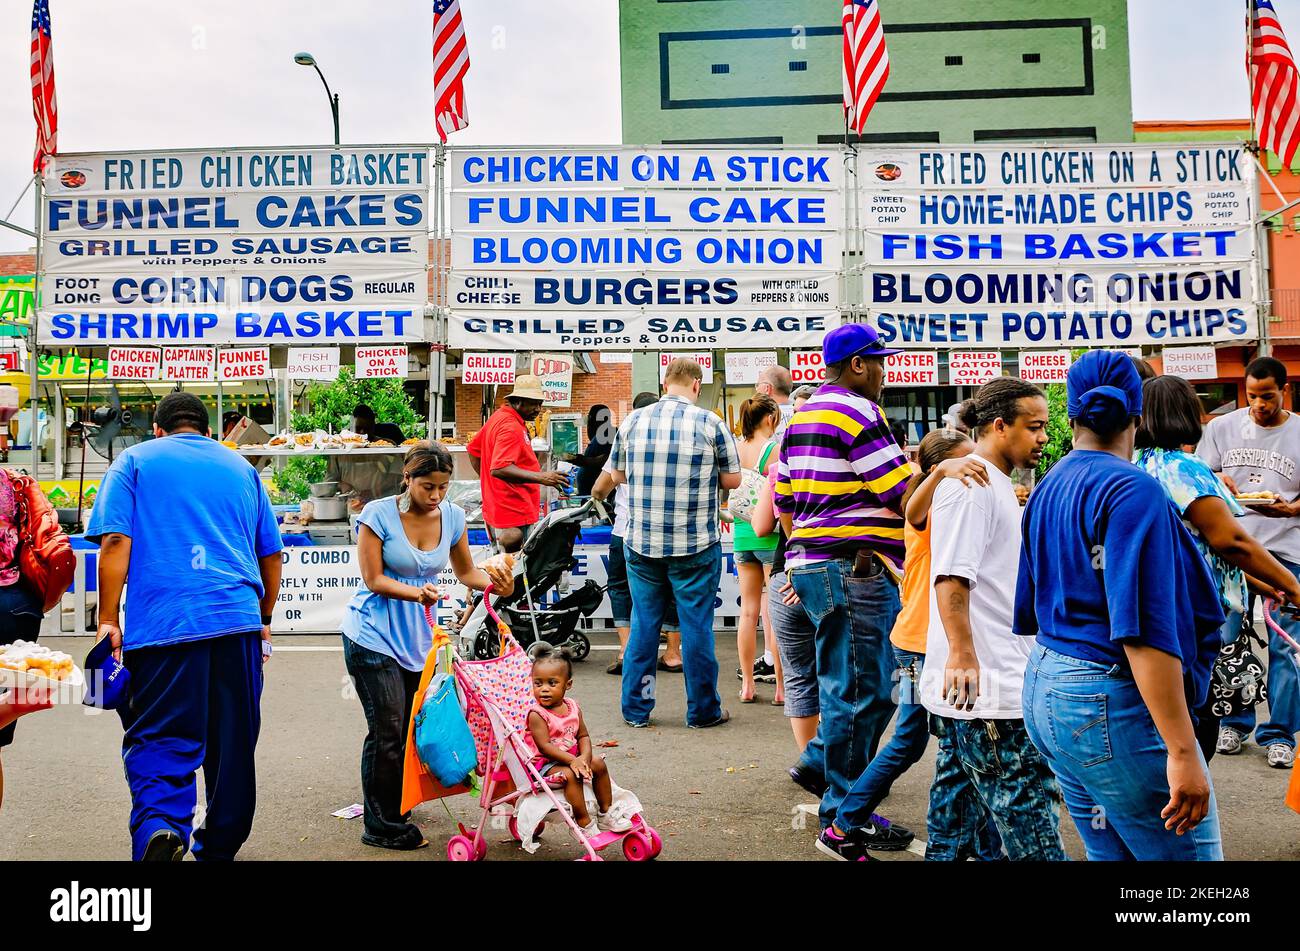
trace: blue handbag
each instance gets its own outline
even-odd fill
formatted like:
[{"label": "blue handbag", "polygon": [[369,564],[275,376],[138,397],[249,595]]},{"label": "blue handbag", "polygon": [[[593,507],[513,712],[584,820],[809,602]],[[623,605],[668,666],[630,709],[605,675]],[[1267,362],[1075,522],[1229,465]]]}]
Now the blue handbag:
[{"label": "blue handbag", "polygon": [[475,742],[456,695],[454,677],[446,673],[438,673],[430,682],[416,716],[414,736],[419,758],[429,772],[444,786],[453,786],[464,782],[477,766],[477,754]]}]

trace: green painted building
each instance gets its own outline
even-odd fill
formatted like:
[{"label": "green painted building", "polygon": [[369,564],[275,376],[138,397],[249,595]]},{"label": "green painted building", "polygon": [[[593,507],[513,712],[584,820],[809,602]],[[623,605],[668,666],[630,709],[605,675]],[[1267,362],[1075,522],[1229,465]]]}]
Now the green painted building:
[{"label": "green painted building", "polygon": [[[891,76],[860,140],[869,143],[1120,142],[1133,140],[1126,0],[879,0],[891,62]],[[840,4],[837,0],[620,0],[623,142],[630,144],[817,144],[843,141]]]}]

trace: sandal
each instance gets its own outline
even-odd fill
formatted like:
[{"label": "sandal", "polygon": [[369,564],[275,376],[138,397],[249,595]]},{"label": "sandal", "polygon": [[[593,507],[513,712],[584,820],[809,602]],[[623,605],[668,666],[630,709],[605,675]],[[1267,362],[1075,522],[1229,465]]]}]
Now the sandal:
[{"label": "sandal", "polygon": [[658,661],[657,666],[658,670],[673,673],[681,673],[683,669],[683,664],[672,665],[668,664],[662,657]]},{"label": "sandal", "polygon": [[608,666],[606,669],[606,673],[612,675],[621,675],[623,666],[622,658],[619,658]]},{"label": "sandal", "polygon": [[752,704],[758,702],[756,691],[747,698],[743,689],[739,693],[739,699],[742,704]]}]

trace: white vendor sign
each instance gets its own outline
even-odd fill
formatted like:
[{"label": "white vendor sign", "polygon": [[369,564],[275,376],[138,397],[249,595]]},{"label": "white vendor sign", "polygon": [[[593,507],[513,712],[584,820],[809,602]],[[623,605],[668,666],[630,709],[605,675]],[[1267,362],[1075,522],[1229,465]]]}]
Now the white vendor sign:
[{"label": "white vendor sign", "polygon": [[255,348],[225,348],[217,350],[217,376],[220,381],[227,382],[250,380],[263,380],[272,378],[270,347],[257,347]]},{"label": "white vendor sign", "polygon": [[549,353],[539,353],[533,355],[531,363],[532,374],[538,377],[545,396],[545,406],[563,408],[571,406],[574,359],[571,354]]},{"label": "white vendor sign", "polygon": [[818,350],[798,351],[793,349],[790,353],[792,382],[795,387],[806,385],[818,386],[825,382],[826,375],[822,351]]},{"label": "white vendor sign", "polygon": [[340,352],[338,348],[289,348],[286,368],[287,376],[291,379],[332,380],[338,378],[340,366]]},{"label": "white vendor sign", "polygon": [[160,365],[160,352],[158,348],[148,347],[115,347],[108,348],[107,357],[107,378],[111,380],[156,380]]},{"label": "white vendor sign", "polygon": [[832,148],[755,148],[681,149],[629,147],[605,149],[450,149],[452,237],[449,346],[466,348],[658,350],[671,345],[746,346],[756,333],[770,334],[774,347],[812,344],[807,320],[816,318],[818,341],[840,309],[838,272],[842,269],[843,172],[841,152]]},{"label": "white vendor sign", "polygon": [[1257,211],[1255,162],[1241,144],[1125,145],[989,146],[860,149],[857,199],[865,251],[862,299],[887,344],[909,348],[950,349],[1129,347],[1145,344],[1245,343],[1258,337],[1255,218]]},{"label": "white vendor sign", "polygon": [[424,307],[427,300],[429,153],[423,148],[379,147],[352,149],[282,149],[64,154],[46,164],[40,229],[42,233],[40,343],[63,346],[148,341],[167,344],[374,343],[423,339]]},{"label": "white vendor sign", "polygon": [[1218,379],[1217,350],[1212,346],[1181,348],[1164,348],[1161,353],[1163,374],[1171,376],[1177,376],[1189,380],[1211,380]]},{"label": "white vendor sign", "polygon": [[465,353],[463,358],[461,382],[466,385],[508,385],[514,383],[516,367],[516,357],[514,353]]},{"label": "white vendor sign", "polygon": [[977,386],[982,385],[1002,374],[1002,364],[1000,351],[951,351],[948,357],[949,385],[968,385]]},{"label": "white vendor sign", "polygon": [[682,358],[691,359],[701,367],[703,375],[702,384],[711,384],[714,378],[713,361],[713,352],[666,353],[666,352],[659,355],[659,375],[660,383],[663,383],[669,366],[675,359]]},{"label": "white vendor sign", "polygon": [[407,346],[388,346],[384,347],[357,347],[355,353],[357,379],[407,377],[409,372],[409,355]]},{"label": "white vendor sign", "polygon": [[1056,383],[1065,383],[1072,360],[1070,350],[1036,351],[1019,351],[1019,377],[1027,382],[1040,385]]},{"label": "white vendor sign", "polygon": [[206,382],[214,379],[214,348],[199,346],[174,346],[161,348],[161,366],[158,379],[170,382]]},{"label": "white vendor sign", "polygon": [[[278,633],[338,633],[349,601],[362,582],[356,546],[308,546],[283,549],[281,589],[273,615],[272,630]],[[608,547],[603,545],[577,545],[574,550],[575,566],[569,577],[572,587],[580,586],[590,579],[603,586],[607,583]],[[718,618],[733,618],[739,615],[739,589],[729,537],[723,541],[723,566],[717,594]],[[465,589],[449,566],[435,583],[443,596],[437,607],[439,623],[448,624],[468,605],[464,598]],[[613,617],[607,596],[592,617],[600,623]],[[478,562],[492,553],[487,547],[470,549],[473,559]],[[546,604],[559,597],[553,590]]]},{"label": "white vendor sign", "polygon": [[884,385],[889,386],[930,386],[938,384],[938,353],[931,351],[909,351],[887,357],[885,362]]},{"label": "white vendor sign", "polygon": [[777,365],[777,353],[773,351],[752,352],[748,351],[728,352],[724,354],[725,378],[728,385],[753,385],[757,383],[760,374],[764,369]]}]

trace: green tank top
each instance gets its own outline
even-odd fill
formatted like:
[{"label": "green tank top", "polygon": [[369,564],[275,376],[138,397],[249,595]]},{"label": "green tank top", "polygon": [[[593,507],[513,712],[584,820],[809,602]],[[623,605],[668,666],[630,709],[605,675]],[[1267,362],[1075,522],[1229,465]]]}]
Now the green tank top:
[{"label": "green tank top", "polygon": [[[733,551],[759,551],[776,550],[779,538],[778,533],[774,532],[767,536],[762,537],[756,536],[749,522],[738,520],[733,523]],[[776,444],[775,441],[769,441],[762,454],[757,467],[759,471],[763,471]]]}]

